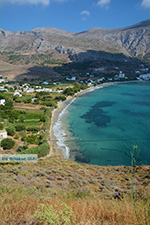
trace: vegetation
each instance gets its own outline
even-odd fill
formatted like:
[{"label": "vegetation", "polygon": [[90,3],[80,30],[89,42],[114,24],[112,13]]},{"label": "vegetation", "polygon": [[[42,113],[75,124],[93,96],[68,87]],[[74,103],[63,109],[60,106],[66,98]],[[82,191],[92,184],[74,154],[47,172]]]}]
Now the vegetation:
[{"label": "vegetation", "polygon": [[4,150],[8,149],[12,149],[14,147],[15,143],[15,141],[10,138],[6,138],[1,141],[1,146]]},{"label": "vegetation", "polygon": [[4,128],[4,127],[3,123],[0,123],[0,130],[3,130]]},{"label": "vegetation", "polygon": [[8,135],[13,136],[15,135],[16,131],[15,126],[13,124],[9,124],[7,128],[6,129]]},{"label": "vegetation", "polygon": [[68,95],[72,95],[73,97],[73,95],[81,90],[83,90],[87,88],[87,85],[81,85],[77,83],[75,83],[73,88],[70,87],[65,89],[63,93],[68,96]]},{"label": "vegetation", "polygon": [[[150,205],[149,172],[149,166],[134,166],[135,170],[134,177],[132,171],[133,167],[120,166],[114,167],[102,167],[94,165],[80,164],[55,156],[43,159],[41,159],[35,164],[20,164],[16,165],[8,164],[1,164],[0,167],[1,178],[0,191],[0,224],[7,224],[11,223],[11,225],[22,224],[56,224],[79,225],[83,224],[88,225],[106,224],[119,225],[123,224],[132,225],[146,225],[150,224]],[[134,185],[136,197],[136,209],[132,196],[132,179],[134,179]],[[26,146],[22,146],[22,148],[26,148]]]},{"label": "vegetation", "polygon": [[40,157],[43,157],[47,155],[48,155],[50,147],[48,143],[46,143],[46,140],[44,143],[36,147],[33,147],[21,152],[23,154],[37,154],[39,158]]}]

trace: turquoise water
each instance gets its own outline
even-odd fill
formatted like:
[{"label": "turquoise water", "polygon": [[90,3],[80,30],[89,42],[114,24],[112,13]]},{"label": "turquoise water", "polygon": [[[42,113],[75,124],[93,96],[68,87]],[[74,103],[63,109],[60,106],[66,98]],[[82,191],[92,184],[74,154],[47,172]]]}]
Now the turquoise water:
[{"label": "turquoise water", "polygon": [[67,113],[63,116],[62,121],[67,135],[65,143],[70,149],[70,158],[78,162],[101,165],[131,165],[131,153],[133,150],[133,146],[137,146],[140,151],[136,164],[145,164],[150,165],[150,82],[141,82],[139,83],[126,83],[115,85],[105,88],[96,90],[78,98],[67,108]]}]

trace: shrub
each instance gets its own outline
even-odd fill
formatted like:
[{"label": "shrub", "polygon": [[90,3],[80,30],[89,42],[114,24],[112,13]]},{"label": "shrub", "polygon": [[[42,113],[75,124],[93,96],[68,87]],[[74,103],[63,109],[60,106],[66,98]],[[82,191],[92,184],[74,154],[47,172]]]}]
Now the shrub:
[{"label": "shrub", "polygon": [[0,123],[0,130],[3,130],[4,128],[4,127],[3,123]]},{"label": "shrub", "polygon": [[27,145],[23,145],[25,146],[20,146],[17,148],[17,152],[21,152],[27,149]]},{"label": "shrub", "polygon": [[19,139],[19,135],[17,133],[14,137],[15,139]]},{"label": "shrub", "polygon": [[14,135],[16,131],[15,127],[13,125],[9,125],[6,129],[8,135],[13,136],[14,136]]},{"label": "shrub", "polygon": [[40,204],[40,209],[37,209],[33,215],[34,218],[37,218],[40,223],[40,224],[44,224],[46,221],[46,224],[53,224],[58,225],[65,224],[63,225],[75,224],[75,217],[71,208],[64,203],[61,203],[57,204],[50,205],[46,204]]},{"label": "shrub", "polygon": [[27,128],[27,131],[34,131],[38,132],[40,129],[40,128],[32,126],[31,126]]},{"label": "shrub", "polygon": [[26,129],[26,127],[25,126],[21,124],[17,124],[16,126],[15,124],[16,131],[22,131]]},{"label": "shrub", "polygon": [[40,116],[40,121],[43,122],[45,122],[45,116],[43,115]]},{"label": "shrub", "polygon": [[58,96],[54,99],[64,101],[66,100],[66,97],[64,96]]},{"label": "shrub", "polygon": [[44,144],[38,145],[40,146],[30,148],[20,153],[25,154],[36,154],[39,156],[37,157],[42,157],[46,156],[49,152],[50,147],[48,143],[46,141]]},{"label": "shrub", "polygon": [[52,107],[57,108],[57,103],[55,101],[51,101],[47,100],[43,102],[42,103],[42,104],[48,106],[48,107]]},{"label": "shrub", "polygon": [[22,140],[27,142],[31,144],[39,144],[39,137],[36,135],[28,135],[30,136],[26,136],[22,137]]},{"label": "shrub", "polygon": [[3,147],[3,149],[12,149],[14,147],[15,143],[15,141],[10,138],[6,138],[2,140],[1,143],[1,147]]},{"label": "shrub", "polygon": [[49,130],[51,122],[52,113],[51,109],[50,109],[46,111],[45,114],[45,120],[44,124],[42,128],[44,130]]},{"label": "shrub", "polygon": [[21,131],[20,132],[20,136],[22,137],[26,135],[26,134],[25,130]]},{"label": "shrub", "polygon": [[63,92],[63,94],[68,95],[74,95],[75,94],[75,90],[72,88],[66,88]]}]

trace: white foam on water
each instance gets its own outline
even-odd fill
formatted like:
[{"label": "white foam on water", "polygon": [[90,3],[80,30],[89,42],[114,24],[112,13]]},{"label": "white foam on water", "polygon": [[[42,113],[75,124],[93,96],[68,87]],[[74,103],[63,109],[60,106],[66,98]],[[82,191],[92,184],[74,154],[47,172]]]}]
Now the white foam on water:
[{"label": "white foam on water", "polygon": [[59,115],[57,120],[54,125],[52,129],[53,129],[54,134],[57,140],[57,142],[56,142],[58,146],[62,151],[63,156],[67,159],[68,159],[70,155],[69,153],[69,149],[66,145],[65,142],[66,138],[66,134],[64,128],[64,126],[62,122],[62,118],[65,114],[67,112],[66,110],[72,103],[76,98],[74,98],[62,111]]}]

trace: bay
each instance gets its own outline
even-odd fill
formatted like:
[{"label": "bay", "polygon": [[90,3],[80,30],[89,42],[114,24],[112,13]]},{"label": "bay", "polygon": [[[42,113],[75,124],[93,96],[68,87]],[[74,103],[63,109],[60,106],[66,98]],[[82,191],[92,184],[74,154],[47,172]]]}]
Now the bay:
[{"label": "bay", "polygon": [[77,98],[67,109],[61,120],[66,135],[65,144],[69,149],[70,158],[78,162],[105,166],[110,165],[131,165],[132,156],[130,155],[133,154],[136,159],[136,164],[143,164],[150,165],[150,82],[138,82],[136,83],[123,83],[111,86],[101,89],[97,89],[83,96]]}]

